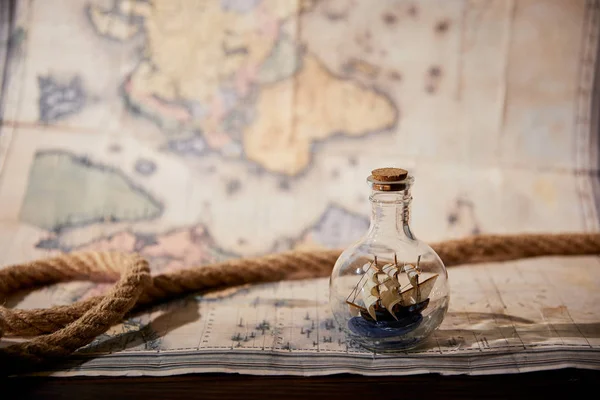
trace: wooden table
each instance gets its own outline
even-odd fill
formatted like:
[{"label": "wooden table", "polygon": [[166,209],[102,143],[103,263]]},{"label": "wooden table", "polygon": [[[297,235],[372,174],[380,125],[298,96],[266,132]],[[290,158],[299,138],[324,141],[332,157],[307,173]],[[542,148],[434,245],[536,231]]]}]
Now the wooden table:
[{"label": "wooden table", "polygon": [[410,398],[463,399],[467,398],[528,399],[560,399],[597,398],[600,387],[600,371],[569,369],[561,369],[549,371],[504,375],[472,376],[443,376],[431,374],[396,377],[369,377],[346,374],[307,378],[284,376],[256,376],[232,374],[206,374],[163,377],[81,378],[12,378],[0,383],[0,399],[62,399],[66,398],[111,400],[120,399],[149,399],[206,398],[223,399],[231,398],[244,399],[310,399],[324,398],[331,399],[405,399]]}]

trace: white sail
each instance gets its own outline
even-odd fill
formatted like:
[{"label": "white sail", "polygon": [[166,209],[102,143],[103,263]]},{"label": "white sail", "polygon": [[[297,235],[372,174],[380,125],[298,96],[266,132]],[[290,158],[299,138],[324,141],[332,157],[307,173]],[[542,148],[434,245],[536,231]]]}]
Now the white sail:
[{"label": "white sail", "polygon": [[398,294],[399,284],[397,281],[388,278],[388,279],[378,285],[379,293],[381,293],[387,290],[394,291]]},{"label": "white sail", "polygon": [[400,294],[401,299],[401,303],[406,306],[418,303],[428,298],[430,293],[433,288],[438,275],[437,274],[422,282],[416,286],[406,290]]},{"label": "white sail", "polygon": [[382,273],[378,273],[376,276],[377,282],[378,284],[382,284],[385,282],[390,280],[391,278],[386,274]]},{"label": "white sail", "polygon": [[375,279],[367,279],[363,287],[363,292],[367,292],[371,295],[376,296],[378,295],[378,282],[375,277]]},{"label": "white sail", "polygon": [[386,274],[391,278],[393,279],[397,279],[397,276],[399,272],[398,268],[393,264],[387,264],[382,267],[382,272]]},{"label": "white sail", "polygon": [[379,286],[379,292],[381,300],[382,305],[386,308],[395,319],[397,319],[395,314],[393,311],[393,307],[400,302],[402,299],[398,292],[398,286],[395,280],[390,279]]},{"label": "white sail", "polygon": [[373,280],[377,273],[377,270],[374,268],[370,268],[366,270],[367,279],[372,280]]},{"label": "white sail", "polygon": [[403,270],[407,275],[411,284],[413,287],[417,287],[419,283],[419,271],[412,265],[408,264],[403,266]]},{"label": "white sail", "polygon": [[362,293],[362,297],[365,307],[372,318],[376,320],[375,307],[376,304],[379,299],[379,297],[371,294],[367,291],[363,289]]},{"label": "white sail", "polygon": [[366,271],[369,277],[366,281],[361,291],[362,298],[366,308],[370,315],[376,320],[375,307],[376,304],[379,299],[378,281],[376,275],[374,275],[373,269]]}]

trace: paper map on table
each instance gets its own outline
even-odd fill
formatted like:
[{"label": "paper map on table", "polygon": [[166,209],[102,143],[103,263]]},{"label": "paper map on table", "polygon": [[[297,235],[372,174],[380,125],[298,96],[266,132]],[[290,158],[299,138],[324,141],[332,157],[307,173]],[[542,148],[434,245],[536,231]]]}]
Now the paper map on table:
[{"label": "paper map on table", "polygon": [[[164,375],[197,372],[236,372],[252,374],[286,374],[317,375],[346,372],[375,375],[408,374],[431,372],[446,374],[468,373],[472,374],[511,373],[561,367],[600,368],[600,291],[600,260],[596,257],[572,257],[568,258],[543,258],[516,262],[451,268],[448,273],[451,284],[451,306],[446,318],[426,343],[414,350],[393,355],[369,353],[348,343],[332,318],[327,302],[328,282],[324,279],[257,285],[220,294],[217,298],[194,296],[162,305],[118,325],[83,349],[69,362],[62,365],[58,376],[85,375]],[[30,295],[21,305],[40,306],[62,299],[65,303],[86,290],[83,284],[66,284],[55,290]]]},{"label": "paper map on table", "polygon": [[[600,1],[492,0],[484,2],[452,1],[335,1],[222,0],[192,2],[164,0],[20,1],[14,10],[0,2],[0,123],[0,266],[60,253],[81,250],[137,251],[148,259],[154,274],[226,259],[300,248],[345,247],[366,231],[370,220],[366,178],[373,168],[401,166],[415,175],[411,224],[420,240],[431,242],[481,233],[598,231],[600,198],[596,70],[600,19]],[[219,371],[280,374],[324,374],[344,371],[373,374],[517,372],[565,366],[598,368],[598,260],[593,257],[530,260],[450,269],[451,309],[442,326],[421,351],[395,357],[364,353],[344,341],[327,308],[327,280],[258,285],[205,298],[190,297],[125,321],[81,351],[75,360],[81,363],[58,375],[126,375]],[[104,291],[108,286],[72,282],[8,301],[7,306],[28,307],[70,303]]]}]

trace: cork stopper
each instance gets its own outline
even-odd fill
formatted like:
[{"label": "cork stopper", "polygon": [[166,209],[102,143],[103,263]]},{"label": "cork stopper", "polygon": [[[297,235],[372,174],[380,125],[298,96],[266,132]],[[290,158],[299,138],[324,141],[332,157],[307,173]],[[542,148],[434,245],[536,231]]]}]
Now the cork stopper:
[{"label": "cork stopper", "polygon": [[408,172],[406,170],[398,168],[380,168],[372,171],[371,173],[374,180],[382,182],[395,182],[404,180],[408,176]]},{"label": "cork stopper", "polygon": [[371,174],[367,179],[368,182],[373,189],[381,191],[403,191],[410,187],[412,183],[412,178],[409,178],[408,171],[400,168],[391,168],[381,168],[372,170]]}]

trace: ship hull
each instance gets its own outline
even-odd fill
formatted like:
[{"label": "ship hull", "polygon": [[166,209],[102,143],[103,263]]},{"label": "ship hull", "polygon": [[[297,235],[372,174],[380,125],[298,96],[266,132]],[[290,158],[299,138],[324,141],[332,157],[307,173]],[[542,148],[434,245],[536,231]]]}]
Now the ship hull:
[{"label": "ship hull", "polygon": [[423,318],[421,314],[417,314],[402,319],[391,321],[370,321],[361,317],[354,317],[349,320],[348,325],[349,329],[355,334],[363,337],[374,338],[381,338],[379,339],[401,336],[412,331],[418,327]]},{"label": "ship hull", "polygon": [[388,312],[384,310],[380,311],[376,311],[377,320],[375,320],[366,312],[361,312],[360,315],[352,318],[348,322],[348,327],[354,334],[370,338],[387,338],[401,336],[412,331],[418,327],[423,318],[421,312],[429,305],[429,298],[425,301],[409,306],[394,308],[397,320]]}]

